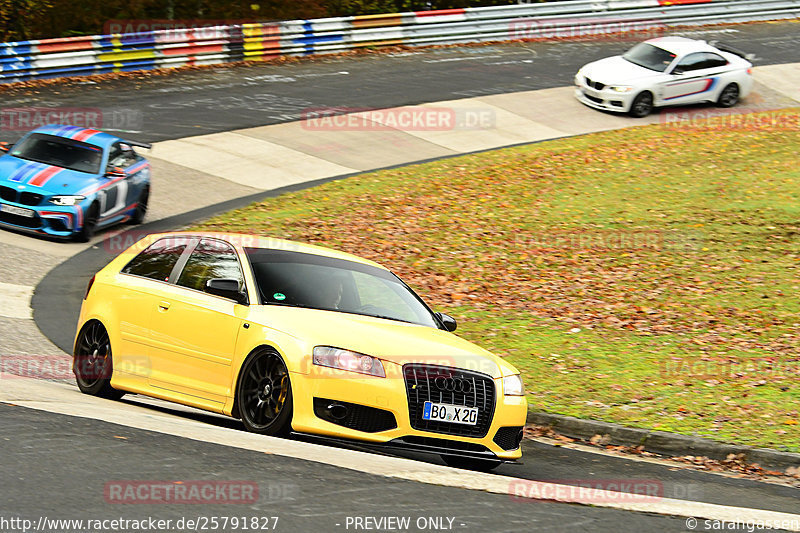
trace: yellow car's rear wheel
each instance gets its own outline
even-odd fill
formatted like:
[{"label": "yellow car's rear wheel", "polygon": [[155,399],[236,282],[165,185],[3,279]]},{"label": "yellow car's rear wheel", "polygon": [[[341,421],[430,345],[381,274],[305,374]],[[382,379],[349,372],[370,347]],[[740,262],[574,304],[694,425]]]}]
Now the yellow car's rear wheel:
[{"label": "yellow car's rear wheel", "polygon": [[111,347],[109,335],[104,326],[99,321],[91,321],[82,328],[75,346],[73,365],[73,369],[79,389],[84,393],[111,399],[120,399],[125,393],[111,387],[110,380],[113,372]]},{"label": "yellow car's rear wheel", "polygon": [[271,350],[264,350],[252,354],[243,365],[237,391],[237,403],[242,422],[248,431],[269,435],[286,435],[291,429],[292,407],[292,392],[288,369],[279,354]]}]

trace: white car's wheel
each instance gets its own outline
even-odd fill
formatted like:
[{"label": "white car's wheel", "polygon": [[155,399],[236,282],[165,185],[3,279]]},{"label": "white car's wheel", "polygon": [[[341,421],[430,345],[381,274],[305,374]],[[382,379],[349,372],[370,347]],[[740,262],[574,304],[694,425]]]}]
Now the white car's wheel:
[{"label": "white car's wheel", "polygon": [[652,112],[653,106],[653,94],[648,91],[644,91],[635,97],[628,112],[630,116],[637,118],[642,118],[647,116]]},{"label": "white car's wheel", "polygon": [[735,83],[730,83],[722,90],[718,98],[717,103],[719,107],[727,108],[735,106],[738,103],[740,94],[739,86]]}]

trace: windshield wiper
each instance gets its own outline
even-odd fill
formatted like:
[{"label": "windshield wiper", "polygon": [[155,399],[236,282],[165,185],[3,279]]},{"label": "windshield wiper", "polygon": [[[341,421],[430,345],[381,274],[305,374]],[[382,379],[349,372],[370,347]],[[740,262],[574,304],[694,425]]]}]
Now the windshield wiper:
[{"label": "windshield wiper", "polygon": [[361,316],[365,316],[384,319],[402,322],[412,324],[419,325],[423,325],[416,322],[401,319],[394,317],[384,315],[380,315],[365,313],[361,313],[354,311],[340,310],[336,310],[343,312],[351,314],[355,314]]}]

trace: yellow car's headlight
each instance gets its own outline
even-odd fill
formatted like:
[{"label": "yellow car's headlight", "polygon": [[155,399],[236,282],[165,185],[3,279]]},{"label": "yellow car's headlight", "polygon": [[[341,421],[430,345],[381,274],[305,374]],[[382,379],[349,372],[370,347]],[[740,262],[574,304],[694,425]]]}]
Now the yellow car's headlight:
[{"label": "yellow car's headlight", "polygon": [[313,349],[313,364],[320,366],[339,369],[364,374],[379,377],[386,377],[385,371],[380,360],[374,357],[356,352],[339,348],[327,346],[318,346]]},{"label": "yellow car's headlight", "polygon": [[520,374],[515,374],[517,375],[505,376],[503,379],[503,383],[504,395],[509,396],[524,396],[524,387]]}]

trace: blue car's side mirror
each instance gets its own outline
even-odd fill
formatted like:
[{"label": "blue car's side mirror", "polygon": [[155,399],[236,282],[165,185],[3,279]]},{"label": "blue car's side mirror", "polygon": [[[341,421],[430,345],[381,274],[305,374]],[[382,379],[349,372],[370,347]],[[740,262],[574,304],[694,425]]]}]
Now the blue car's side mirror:
[{"label": "blue car's side mirror", "polygon": [[122,168],[118,167],[114,167],[106,170],[105,177],[110,178],[114,178],[125,177],[125,172]]}]

